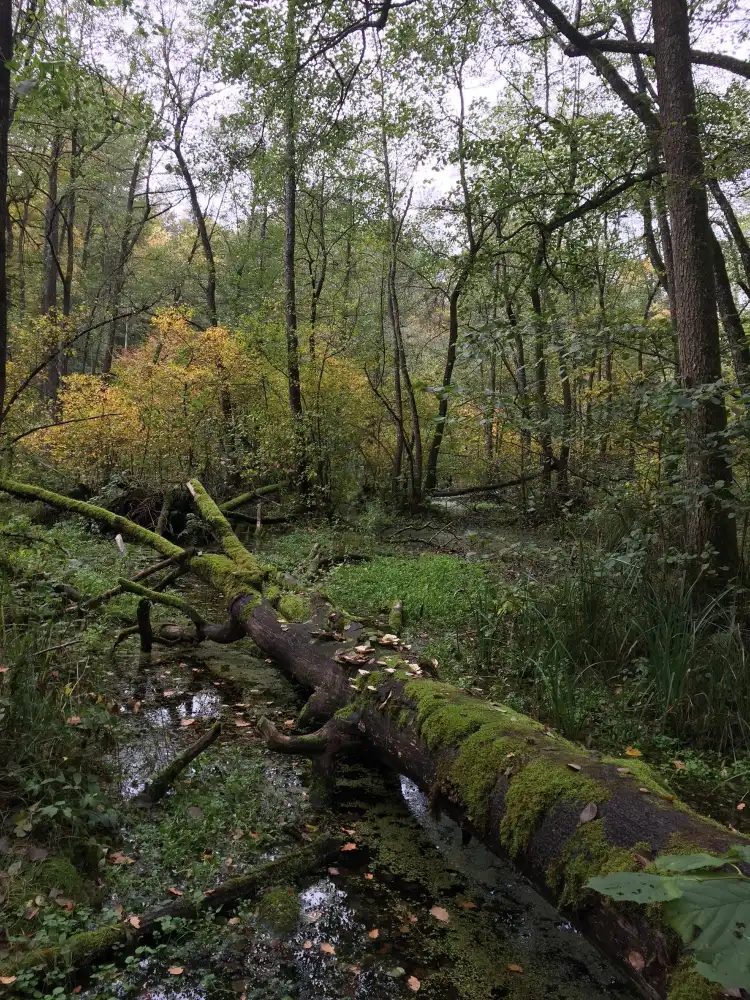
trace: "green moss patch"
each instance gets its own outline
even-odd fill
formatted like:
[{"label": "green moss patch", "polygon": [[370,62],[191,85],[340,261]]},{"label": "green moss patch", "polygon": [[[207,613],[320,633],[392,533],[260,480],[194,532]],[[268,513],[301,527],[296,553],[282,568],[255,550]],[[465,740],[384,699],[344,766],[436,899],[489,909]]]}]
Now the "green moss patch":
[{"label": "green moss patch", "polygon": [[264,923],[269,925],[274,931],[287,934],[294,931],[298,923],[300,912],[299,900],[295,888],[283,886],[271,889],[263,895],[259,903],[258,912],[259,919]]},{"label": "green moss patch", "polygon": [[667,996],[667,1000],[718,1000],[725,996],[724,990],[718,984],[709,982],[697,972],[691,959],[685,958],[680,964],[670,978]]},{"label": "green moss patch", "polygon": [[286,621],[300,623],[307,621],[311,616],[311,607],[309,599],[305,595],[288,593],[282,595],[279,600],[278,609],[280,613]]},{"label": "green moss patch", "polygon": [[599,803],[605,802],[611,794],[607,788],[590,778],[563,765],[546,760],[534,760],[523,768],[511,782],[505,801],[505,811],[501,825],[501,842],[513,857],[525,848],[539,819],[560,801],[567,801],[583,805],[590,802]]},{"label": "green moss patch", "polygon": [[586,882],[591,878],[616,872],[637,870],[638,865],[633,856],[635,851],[649,851],[650,844],[638,844],[631,848],[624,848],[611,845],[607,841],[602,820],[595,820],[581,826],[566,844],[558,861],[547,870],[547,882],[558,895],[560,905],[577,908]]}]

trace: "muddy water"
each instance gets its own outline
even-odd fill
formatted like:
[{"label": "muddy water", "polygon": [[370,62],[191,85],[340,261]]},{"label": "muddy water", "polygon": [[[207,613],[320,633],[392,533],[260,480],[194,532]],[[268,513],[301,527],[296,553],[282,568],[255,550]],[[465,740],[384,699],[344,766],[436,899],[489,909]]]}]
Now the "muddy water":
[{"label": "muddy water", "polygon": [[[92,998],[136,996],[153,1000],[210,1000],[233,997],[249,1000],[388,1000],[417,994],[436,1000],[540,1000],[592,1000],[634,997],[625,980],[567,922],[506,865],[474,842],[463,844],[460,830],[451,821],[431,815],[425,797],[409,780],[351,765],[341,768],[333,803],[324,815],[314,811],[307,796],[308,763],[268,754],[256,739],[254,722],[264,713],[281,722],[294,717],[300,697],[271,664],[242,647],[206,647],[176,652],[145,665],[121,660],[116,671],[123,710],[115,762],[124,799],[132,798],[149,776],[220,717],[225,721],[225,736],[198,760],[157,811],[125,810],[124,844],[136,862],[125,871],[110,872],[110,903],[139,914],[164,899],[167,886],[186,892],[204,889],[261,861],[276,857],[332,826],[354,845],[311,874],[302,885],[273,887],[267,896],[242,905],[230,921],[226,913],[182,928],[85,991]],[[281,910],[268,903],[280,897]]]}]

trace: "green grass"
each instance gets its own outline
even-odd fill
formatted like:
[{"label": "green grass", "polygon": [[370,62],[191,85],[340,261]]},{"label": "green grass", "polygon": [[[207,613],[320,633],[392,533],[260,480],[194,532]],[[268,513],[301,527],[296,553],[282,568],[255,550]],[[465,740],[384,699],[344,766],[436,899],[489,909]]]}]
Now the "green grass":
[{"label": "green grass", "polygon": [[377,616],[388,612],[397,599],[403,600],[406,625],[457,631],[466,628],[471,616],[472,594],[483,578],[483,570],[477,565],[451,556],[437,555],[421,555],[416,557],[376,556],[369,563],[337,566],[331,571],[326,586],[327,593],[335,604],[356,615]]}]

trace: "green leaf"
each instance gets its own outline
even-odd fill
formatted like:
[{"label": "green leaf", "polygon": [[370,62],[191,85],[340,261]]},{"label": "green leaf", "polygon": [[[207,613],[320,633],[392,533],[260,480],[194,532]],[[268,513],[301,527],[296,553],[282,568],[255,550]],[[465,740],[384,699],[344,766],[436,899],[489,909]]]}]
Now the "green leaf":
[{"label": "green leaf", "polygon": [[679,873],[720,868],[726,865],[728,860],[726,856],[718,857],[702,853],[689,855],[666,855],[658,857],[654,863],[656,868],[661,872]]},{"label": "green leaf", "polygon": [[736,859],[750,864],[750,845],[742,844],[737,844],[732,846],[728,854],[729,859]]},{"label": "green leaf", "polygon": [[642,903],[665,902],[679,897],[681,891],[678,882],[682,881],[672,877],[640,873],[621,872],[590,879],[587,883],[587,887],[620,901],[625,900]]},{"label": "green leaf", "polygon": [[674,879],[681,884],[681,896],[665,903],[664,914],[666,921],[680,934],[684,943],[694,947],[696,960],[701,963],[701,975],[728,988],[747,988],[750,984],[750,879],[732,878]]}]

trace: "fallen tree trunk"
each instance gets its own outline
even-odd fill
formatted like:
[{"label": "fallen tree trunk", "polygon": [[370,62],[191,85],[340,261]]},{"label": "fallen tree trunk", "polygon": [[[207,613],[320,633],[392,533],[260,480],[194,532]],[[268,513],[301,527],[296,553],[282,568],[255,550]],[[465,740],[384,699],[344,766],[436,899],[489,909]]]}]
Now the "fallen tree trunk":
[{"label": "fallen tree trunk", "polygon": [[[331,775],[337,753],[362,751],[410,778],[429,795],[433,807],[444,809],[492,851],[510,856],[538,889],[568,909],[593,941],[626,969],[642,994],[653,999],[668,996],[681,955],[679,943],[654,910],[615,903],[584,888],[588,878],[607,872],[638,870],[659,853],[683,853],[686,849],[722,855],[741,836],[692,812],[663,787],[645,764],[637,760],[605,758],[561,738],[508,707],[476,699],[450,685],[422,677],[417,666],[409,663],[409,649],[385,635],[378,649],[361,642],[361,630],[350,626],[347,632],[336,633],[337,618],[299,593],[286,593],[276,571],[259,563],[236,538],[226,518],[199,483],[188,484],[199,511],[216,536],[225,555],[191,555],[183,565],[225,594],[230,616],[227,634],[246,635],[311,694],[297,724],[321,723],[322,730],[303,737],[282,735],[265,719],[261,729],[274,750],[308,754]],[[24,484],[0,479],[0,489],[88,516],[170,557],[178,547],[110,512]],[[682,966],[673,997],[721,997],[722,992]]]},{"label": "fallen tree trunk", "polygon": [[322,837],[317,843],[257,866],[250,871],[221,883],[214,889],[205,891],[202,898],[196,899],[195,895],[183,896],[160,905],[134,921],[124,920],[93,930],[72,935],[60,945],[33,949],[10,958],[2,964],[3,975],[12,976],[25,970],[59,969],[68,972],[91,968],[113,956],[132,952],[138,944],[158,933],[165,933],[161,922],[168,918],[194,919],[208,911],[229,910],[238,902],[251,898],[265,888],[281,883],[293,883],[317,871],[325,861],[336,856],[341,842]]},{"label": "fallen tree trunk", "polygon": [[543,475],[543,470],[538,470],[515,479],[493,484],[469,487],[444,489],[430,491],[429,497],[440,498],[447,498],[500,491],[515,486],[522,485],[528,482],[535,480]]}]

